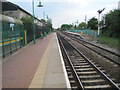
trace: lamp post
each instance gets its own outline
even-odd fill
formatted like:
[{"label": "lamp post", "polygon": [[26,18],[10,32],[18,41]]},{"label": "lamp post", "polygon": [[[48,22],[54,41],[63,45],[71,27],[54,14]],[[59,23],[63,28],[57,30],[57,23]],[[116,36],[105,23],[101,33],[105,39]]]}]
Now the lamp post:
[{"label": "lamp post", "polygon": [[43,18],[45,21],[45,12],[43,10]]},{"label": "lamp post", "polygon": [[78,29],[78,23],[79,23],[77,19],[76,24],[76,29]]},{"label": "lamp post", "polygon": [[102,10],[98,10],[98,38],[99,40],[100,28],[100,15],[102,12],[103,11],[104,11],[105,8],[102,9]]},{"label": "lamp post", "polygon": [[85,15],[85,25],[86,23],[85,28],[86,30],[87,28],[87,15]]},{"label": "lamp post", "polygon": [[[32,5],[33,17],[32,16],[33,24],[33,38],[34,42],[33,40],[34,44],[36,43],[35,37],[36,38],[35,34],[34,21],[35,14],[34,11],[34,0],[32,0]],[[38,7],[43,7],[43,5],[41,5],[41,1],[39,1],[39,3]]]}]

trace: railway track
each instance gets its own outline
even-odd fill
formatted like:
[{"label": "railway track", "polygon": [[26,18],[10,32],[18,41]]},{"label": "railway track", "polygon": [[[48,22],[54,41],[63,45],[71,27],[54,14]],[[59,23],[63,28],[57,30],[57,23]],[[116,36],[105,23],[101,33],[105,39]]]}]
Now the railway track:
[{"label": "railway track", "polygon": [[103,73],[105,71],[99,66],[97,66],[93,63],[85,56],[74,46],[66,39],[64,38],[59,34],[58,33],[58,38],[60,43],[62,52],[64,53],[63,56],[65,63],[66,68],[70,82],[72,90],[73,89],[79,89],[83,90],[96,89],[104,89],[108,88],[109,89],[113,89],[120,90],[120,88],[110,79]]},{"label": "railway track", "polygon": [[106,58],[119,65],[120,65],[120,59],[119,61],[120,55],[120,54],[110,51],[102,47],[96,45],[84,40],[83,38],[78,35],[68,34],[70,33],[64,33],[65,35],[76,41],[86,47],[93,51]]}]

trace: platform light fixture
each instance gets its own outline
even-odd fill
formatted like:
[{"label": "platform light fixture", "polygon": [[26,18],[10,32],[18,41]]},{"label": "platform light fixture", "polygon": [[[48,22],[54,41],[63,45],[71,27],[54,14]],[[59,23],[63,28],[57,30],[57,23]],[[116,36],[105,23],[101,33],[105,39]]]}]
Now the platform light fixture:
[{"label": "platform light fixture", "polygon": [[[32,5],[33,17],[32,16],[33,22],[33,42],[35,45],[36,41],[35,39],[36,39],[34,26],[34,19],[35,15],[34,10],[34,0],[32,0]],[[43,4],[42,6],[41,1],[39,1],[38,7],[43,7]]]},{"label": "platform light fixture", "polygon": [[39,7],[43,7],[42,3],[41,5],[41,0],[40,0],[38,6]]}]

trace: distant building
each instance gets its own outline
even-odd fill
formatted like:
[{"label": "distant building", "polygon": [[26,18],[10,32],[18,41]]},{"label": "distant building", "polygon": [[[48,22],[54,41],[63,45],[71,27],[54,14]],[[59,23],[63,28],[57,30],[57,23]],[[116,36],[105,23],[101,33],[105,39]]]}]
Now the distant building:
[{"label": "distant building", "polygon": [[118,3],[118,8],[120,11],[120,0]]},{"label": "distant building", "polygon": [[[17,5],[12,3],[5,0],[0,0],[1,3],[2,1],[2,14],[8,16],[20,19],[23,18],[31,17],[32,15]],[[35,19],[35,23],[37,23],[37,25],[42,26],[43,26],[43,22],[42,24],[41,20],[37,19],[39,18],[34,17]]]},{"label": "distant building", "polygon": [[2,2],[2,14],[12,17],[20,19],[23,17],[28,17],[32,16],[32,15],[17,5],[14,4],[10,2],[4,1],[6,2]]}]

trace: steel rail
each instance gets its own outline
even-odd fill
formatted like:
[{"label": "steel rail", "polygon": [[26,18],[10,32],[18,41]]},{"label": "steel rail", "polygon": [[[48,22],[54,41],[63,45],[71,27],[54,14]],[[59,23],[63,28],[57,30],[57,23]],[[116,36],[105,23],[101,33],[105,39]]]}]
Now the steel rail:
[{"label": "steel rail", "polygon": [[83,84],[82,84],[80,79],[74,67],[68,54],[60,38],[61,37],[58,38],[65,53],[68,59],[70,65],[75,76],[78,83],[80,89],[81,88],[83,90],[85,90]]},{"label": "steel rail", "polygon": [[[86,41],[81,37],[83,39],[77,38],[78,39],[85,42],[86,43],[87,43],[99,48],[111,53],[119,57],[120,57],[120,54],[118,54],[114,52],[111,51],[99,46],[94,44],[87,41]],[[75,35],[70,33],[66,33],[69,34],[80,37],[79,35]]]},{"label": "steel rail", "polygon": [[[102,56],[106,58],[119,65],[120,65],[120,62],[117,61],[112,59],[113,58],[107,57],[109,56],[104,55],[97,51],[84,44],[79,41],[76,41],[82,44],[84,46],[97,53]],[[108,51],[108,53],[109,53],[109,52]]]},{"label": "steel rail", "polygon": [[[120,88],[107,76],[97,67],[93,64],[95,63],[93,63],[83,54],[81,53],[83,52],[81,52],[74,46],[65,38],[64,38],[75,50],[87,60],[99,73],[112,85],[115,89],[120,90]],[[62,34],[61,37],[63,37]]]},{"label": "steel rail", "polygon": [[[109,57],[104,55],[97,51],[84,44],[79,41],[76,41],[82,44],[84,46],[95,52],[104,57],[110,60],[119,65],[120,65],[120,62],[114,60]],[[84,42],[94,46],[103,50],[107,51],[107,52],[115,55],[118,56],[119,59],[120,55],[117,54],[108,50],[98,46],[86,41],[79,38],[73,37],[80,40]],[[75,39],[74,38],[74,40],[75,40]]]}]

